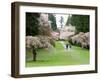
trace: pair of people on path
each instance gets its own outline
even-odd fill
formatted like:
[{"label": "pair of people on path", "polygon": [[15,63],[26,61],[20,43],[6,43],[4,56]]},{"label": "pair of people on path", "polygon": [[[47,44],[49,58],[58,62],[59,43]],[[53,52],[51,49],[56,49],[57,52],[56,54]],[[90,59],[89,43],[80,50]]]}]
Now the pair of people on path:
[{"label": "pair of people on path", "polygon": [[66,49],[69,50],[73,47],[71,45],[67,40],[66,45]]}]

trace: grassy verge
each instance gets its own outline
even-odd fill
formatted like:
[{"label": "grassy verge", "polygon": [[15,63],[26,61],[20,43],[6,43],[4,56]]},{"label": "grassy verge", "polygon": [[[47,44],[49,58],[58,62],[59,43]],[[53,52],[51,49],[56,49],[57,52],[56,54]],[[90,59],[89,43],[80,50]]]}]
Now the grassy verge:
[{"label": "grassy verge", "polygon": [[38,53],[37,56],[37,61],[36,62],[32,61],[32,52],[31,51],[27,51],[26,56],[26,67],[34,67],[39,66],[37,67],[42,66],[57,66],[70,65],[74,65],[85,64],[89,64],[89,50],[85,49],[80,48],[82,47],[72,46],[72,49],[69,51],[65,50],[63,46],[60,42],[61,41],[57,41],[56,44],[55,48],[54,48],[50,50],[42,49],[38,49],[37,52]]}]

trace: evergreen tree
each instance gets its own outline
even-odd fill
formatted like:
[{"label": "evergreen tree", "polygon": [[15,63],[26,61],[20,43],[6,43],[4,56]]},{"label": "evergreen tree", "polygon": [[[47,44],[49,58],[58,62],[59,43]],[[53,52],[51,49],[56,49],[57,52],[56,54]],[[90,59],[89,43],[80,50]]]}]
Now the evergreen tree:
[{"label": "evergreen tree", "polygon": [[69,26],[71,23],[71,16],[69,14],[66,25]]},{"label": "evergreen tree", "polygon": [[57,28],[56,21],[56,20],[55,16],[53,14],[49,14],[49,19],[51,23],[51,27],[54,32]]},{"label": "evergreen tree", "polygon": [[89,32],[89,16],[87,15],[72,15],[72,16],[68,18],[68,20],[66,24],[69,25],[67,24],[71,24],[71,25],[76,27],[77,33],[80,32]]},{"label": "evergreen tree", "polygon": [[61,29],[63,27],[63,23],[64,19],[61,15],[60,23],[61,25]]},{"label": "evergreen tree", "polygon": [[38,13],[28,13],[27,11],[26,16],[26,36],[30,35],[31,36],[38,35],[38,32],[39,22],[37,18],[39,18],[40,14]]}]

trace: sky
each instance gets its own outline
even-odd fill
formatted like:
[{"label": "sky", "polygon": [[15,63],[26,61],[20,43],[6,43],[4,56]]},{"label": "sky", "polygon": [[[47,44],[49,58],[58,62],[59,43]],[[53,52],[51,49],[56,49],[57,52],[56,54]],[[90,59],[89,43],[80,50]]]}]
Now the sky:
[{"label": "sky", "polygon": [[[64,21],[63,24],[64,25],[65,25],[68,19],[68,16],[70,15],[60,14],[55,14],[57,27],[61,27],[61,25],[60,20],[62,15]],[[64,27],[64,26],[63,25],[63,27]]]}]

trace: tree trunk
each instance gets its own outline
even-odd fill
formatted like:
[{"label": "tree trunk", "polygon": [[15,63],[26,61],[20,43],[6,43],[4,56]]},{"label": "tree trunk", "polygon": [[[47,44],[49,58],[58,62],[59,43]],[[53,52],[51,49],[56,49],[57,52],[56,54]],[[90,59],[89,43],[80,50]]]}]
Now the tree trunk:
[{"label": "tree trunk", "polygon": [[37,54],[35,48],[33,46],[33,61],[36,61],[36,56]]}]

